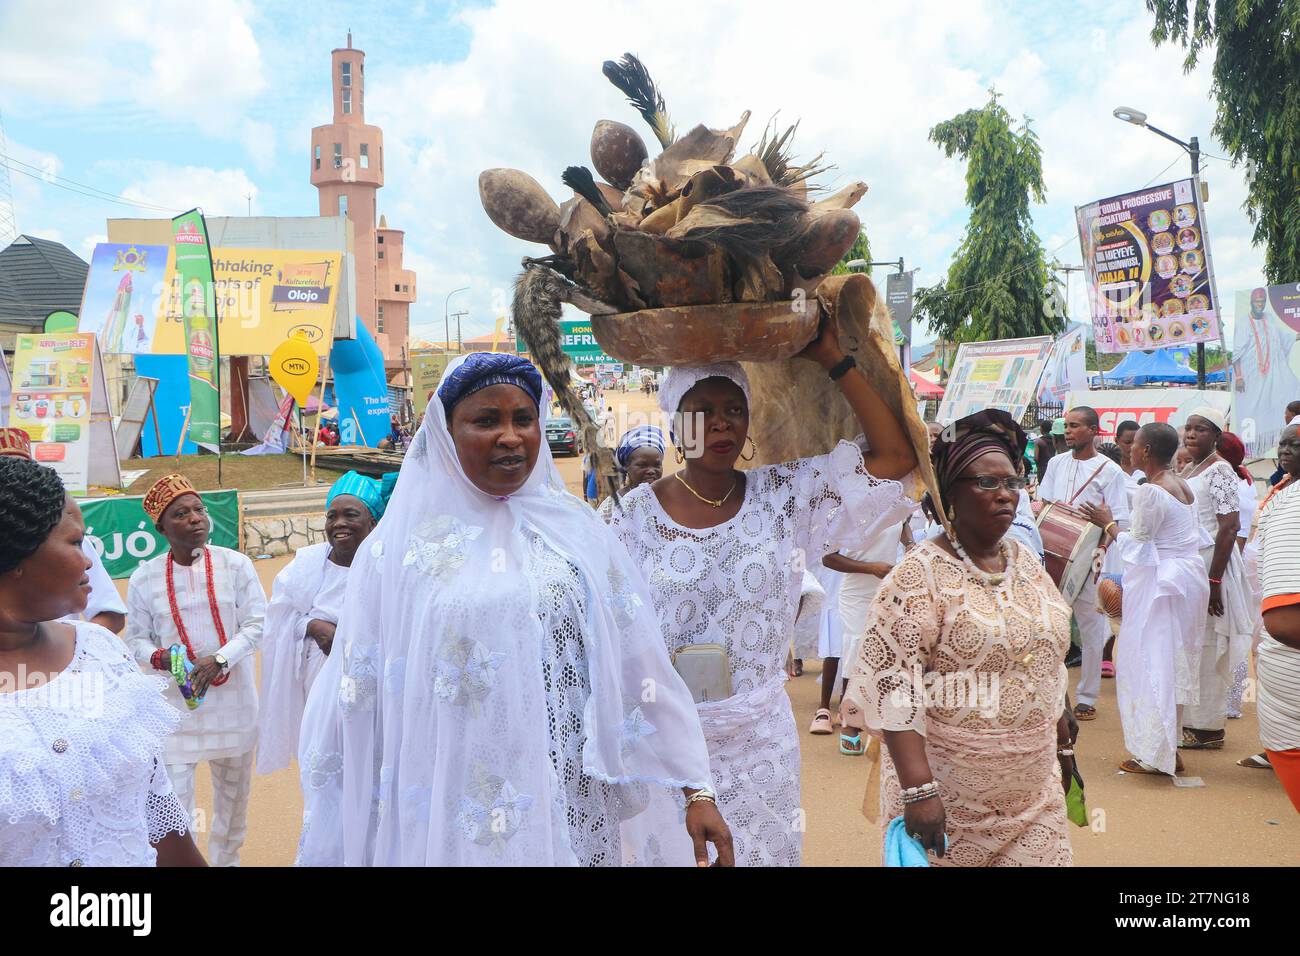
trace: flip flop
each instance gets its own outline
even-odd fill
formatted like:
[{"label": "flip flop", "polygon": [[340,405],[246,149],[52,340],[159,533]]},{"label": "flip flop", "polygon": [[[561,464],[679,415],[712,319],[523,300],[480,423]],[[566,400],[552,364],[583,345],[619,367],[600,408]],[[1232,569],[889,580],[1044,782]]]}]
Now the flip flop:
[{"label": "flip flop", "polygon": [[1115,678],[1115,670],[1113,662],[1109,661],[1103,661],[1101,667],[1101,677],[1111,679]]},{"label": "flip flop", "polygon": [[1094,706],[1079,703],[1075,705],[1073,712],[1077,721],[1090,721],[1096,719],[1096,711]]},{"label": "flip flop", "polygon": [[834,732],[829,709],[822,708],[817,710],[814,719],[809,728],[809,733],[816,735],[828,735]]},{"label": "flip flop", "polygon": [[840,738],[840,753],[847,756],[861,756],[865,754],[866,748],[866,743],[862,741],[860,733],[851,736],[846,734],[841,733]]},{"label": "flip flop", "polygon": [[1127,773],[1165,776],[1169,775],[1134,758],[1129,758],[1119,763],[1119,769]]},{"label": "flip flop", "polygon": [[1183,729],[1182,734],[1182,741],[1179,745],[1179,749],[1196,750],[1222,750],[1225,743],[1225,737],[1219,737],[1206,740],[1200,740],[1189,729]]},{"label": "flip flop", "polygon": [[1273,770],[1272,766],[1265,753],[1254,754],[1237,761],[1237,766],[1254,769],[1262,769]]}]

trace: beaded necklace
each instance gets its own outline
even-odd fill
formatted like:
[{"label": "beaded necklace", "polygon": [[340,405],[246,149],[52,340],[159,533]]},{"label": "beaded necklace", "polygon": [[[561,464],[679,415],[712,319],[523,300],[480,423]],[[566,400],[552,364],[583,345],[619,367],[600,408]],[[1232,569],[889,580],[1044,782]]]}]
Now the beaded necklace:
[{"label": "beaded necklace", "polygon": [[[178,605],[174,582],[174,562],[169,554],[166,565],[166,587],[171,615],[179,636],[186,649],[188,658],[192,663],[197,660],[188,636]],[[219,646],[224,647],[228,641],[220,615],[216,598],[212,564],[209,549],[204,546],[203,553],[209,606],[219,639]],[[211,681],[212,686],[220,686],[228,680],[230,675],[227,671]]]},{"label": "beaded necklace", "polygon": [[975,564],[958,540],[955,532],[947,535],[947,536],[958,556],[971,574],[991,585],[996,586],[1002,584],[1010,570],[1010,561],[1008,548],[1003,540],[998,541],[999,554],[1005,564],[1002,572],[988,572],[981,569]]}]

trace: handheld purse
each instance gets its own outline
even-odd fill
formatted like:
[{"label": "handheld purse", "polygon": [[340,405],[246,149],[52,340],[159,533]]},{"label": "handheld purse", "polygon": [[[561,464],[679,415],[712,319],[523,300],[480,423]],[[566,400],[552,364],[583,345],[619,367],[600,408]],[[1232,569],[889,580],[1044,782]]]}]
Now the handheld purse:
[{"label": "handheld purse", "polygon": [[696,703],[723,700],[733,695],[730,665],[724,645],[715,643],[703,643],[684,646],[673,654],[673,666],[686,685]]},{"label": "handheld purse", "polygon": [[1067,815],[1068,820],[1078,826],[1085,827],[1089,825],[1083,781],[1076,768],[1073,772],[1069,789],[1066,795]]}]

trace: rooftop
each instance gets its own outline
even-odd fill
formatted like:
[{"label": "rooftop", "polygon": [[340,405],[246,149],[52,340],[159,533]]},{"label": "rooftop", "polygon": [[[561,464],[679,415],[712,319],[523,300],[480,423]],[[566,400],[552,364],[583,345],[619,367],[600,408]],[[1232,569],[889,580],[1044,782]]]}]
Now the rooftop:
[{"label": "rooftop", "polygon": [[50,312],[60,310],[79,313],[89,265],[65,246],[53,241],[21,234],[12,244],[0,251],[0,320],[27,320],[41,323]]}]

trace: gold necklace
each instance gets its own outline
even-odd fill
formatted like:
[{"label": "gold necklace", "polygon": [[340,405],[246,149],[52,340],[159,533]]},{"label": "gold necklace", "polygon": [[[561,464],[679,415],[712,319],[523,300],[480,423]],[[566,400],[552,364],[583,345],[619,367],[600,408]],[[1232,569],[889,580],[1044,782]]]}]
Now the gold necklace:
[{"label": "gold necklace", "polygon": [[720,499],[716,500],[710,499],[700,494],[682,477],[681,471],[675,473],[675,476],[686,489],[699,500],[715,508],[720,508],[728,499],[737,486],[738,480],[734,478],[732,484],[725,495]]}]

